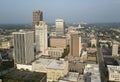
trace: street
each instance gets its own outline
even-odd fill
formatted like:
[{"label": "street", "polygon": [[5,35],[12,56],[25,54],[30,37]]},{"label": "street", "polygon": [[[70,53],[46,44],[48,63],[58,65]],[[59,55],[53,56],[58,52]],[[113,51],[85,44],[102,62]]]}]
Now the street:
[{"label": "street", "polygon": [[106,68],[104,62],[103,53],[102,52],[102,48],[97,48],[98,52],[97,50],[97,55],[99,67],[100,74],[101,76],[101,81],[103,82],[107,82],[107,80],[104,74],[106,72]]}]

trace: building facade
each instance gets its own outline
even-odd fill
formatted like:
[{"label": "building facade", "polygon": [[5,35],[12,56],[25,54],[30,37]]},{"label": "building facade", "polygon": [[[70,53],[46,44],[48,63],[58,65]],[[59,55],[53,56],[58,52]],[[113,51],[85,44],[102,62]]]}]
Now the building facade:
[{"label": "building facade", "polygon": [[43,12],[39,10],[34,10],[33,13],[33,27],[35,27],[35,23],[36,25],[39,21],[43,21]]},{"label": "building facade", "polygon": [[10,41],[5,41],[1,42],[1,48],[4,49],[8,49],[12,46],[11,45]]},{"label": "building facade", "polygon": [[112,56],[118,56],[118,43],[116,42],[114,42],[112,48]]},{"label": "building facade", "polygon": [[91,47],[96,47],[97,45],[97,40],[94,38],[92,38],[91,41]]},{"label": "building facade", "polygon": [[64,33],[65,23],[63,19],[56,19],[55,23],[56,21],[56,35],[60,36],[63,35],[64,35]]},{"label": "building facade", "polygon": [[80,35],[76,34],[71,34],[70,47],[70,54],[73,56],[80,56],[81,50],[81,39]]},{"label": "building facade", "polygon": [[57,58],[61,57],[64,52],[64,49],[62,48],[51,48],[51,47],[47,49],[47,53],[50,57],[54,57]]},{"label": "building facade", "polygon": [[102,82],[100,77],[99,66],[98,64],[87,64],[86,66],[85,64],[84,75],[85,82]]},{"label": "building facade", "polygon": [[36,52],[41,52],[44,56],[45,52],[46,48],[47,50],[48,44],[48,40],[47,29],[47,25],[44,21],[40,21],[39,24],[40,25],[35,25],[35,38],[36,48]]},{"label": "building facade", "polygon": [[34,32],[32,31],[21,31],[17,32],[13,32],[13,36],[14,40],[13,38],[14,46],[14,55],[15,63],[20,64],[27,64],[31,63],[34,59]]},{"label": "building facade", "polygon": [[64,48],[64,50],[67,46],[67,41],[66,37],[50,37],[50,47],[57,48]]},{"label": "building facade", "polygon": [[114,82],[112,81],[116,82],[120,82],[120,66],[107,65],[108,69],[109,79],[109,81],[111,81]]}]

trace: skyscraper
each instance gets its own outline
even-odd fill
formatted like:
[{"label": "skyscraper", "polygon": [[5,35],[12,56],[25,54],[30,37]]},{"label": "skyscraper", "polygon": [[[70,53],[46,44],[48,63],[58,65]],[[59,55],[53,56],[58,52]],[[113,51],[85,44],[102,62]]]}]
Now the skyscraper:
[{"label": "skyscraper", "polygon": [[43,21],[43,12],[39,10],[34,10],[33,13],[33,27],[35,27],[35,23],[36,25],[39,21]]},{"label": "skyscraper", "polygon": [[112,51],[112,56],[118,56],[118,43],[117,42],[113,42]]},{"label": "skyscraper", "polygon": [[56,33],[59,37],[59,35],[64,35],[64,33],[65,23],[63,19],[56,19]]},{"label": "skyscraper", "polygon": [[80,56],[81,50],[81,37],[77,34],[71,34],[70,49],[70,54],[73,56]]},{"label": "skyscraper", "polygon": [[30,62],[34,60],[34,32],[32,31],[22,31],[22,30],[18,32],[13,32],[13,36],[14,40],[13,38],[14,44],[14,55],[15,63],[18,64],[27,64],[32,63]]},{"label": "skyscraper", "polygon": [[46,50],[48,46],[48,42],[47,29],[47,25],[44,21],[40,21],[38,25],[35,25],[35,39],[36,47],[36,51],[39,52],[39,51],[43,53],[44,56],[45,50]]}]

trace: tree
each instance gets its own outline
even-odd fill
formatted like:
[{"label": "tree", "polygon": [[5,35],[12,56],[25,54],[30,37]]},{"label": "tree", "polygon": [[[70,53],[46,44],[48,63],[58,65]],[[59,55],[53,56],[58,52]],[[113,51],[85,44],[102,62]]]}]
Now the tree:
[{"label": "tree", "polygon": [[63,57],[68,56],[69,52],[69,46],[68,44],[66,49],[64,49],[64,53],[63,53],[61,58],[65,58]]},{"label": "tree", "polygon": [[92,48],[95,48],[96,47],[94,43],[92,46]]}]

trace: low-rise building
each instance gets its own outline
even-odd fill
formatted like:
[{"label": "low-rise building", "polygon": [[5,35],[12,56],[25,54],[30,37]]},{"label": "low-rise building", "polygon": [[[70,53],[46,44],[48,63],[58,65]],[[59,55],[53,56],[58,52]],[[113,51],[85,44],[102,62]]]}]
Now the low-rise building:
[{"label": "low-rise building", "polygon": [[50,37],[50,47],[59,48],[64,48],[64,50],[67,46],[67,41],[66,37],[62,37],[58,36],[60,37]]},{"label": "low-rise building", "polygon": [[68,61],[66,61],[62,59],[58,60],[52,59],[43,59],[41,58],[32,63],[32,67],[33,71],[40,72],[48,73],[47,74],[47,81],[51,82],[56,81],[61,77],[65,77],[63,76],[67,75],[68,71]]},{"label": "low-rise building", "polygon": [[120,66],[107,65],[108,68],[109,80],[110,81],[120,82]]},{"label": "low-rise building", "polygon": [[1,48],[4,49],[9,49],[11,46],[11,42],[9,41],[2,41],[1,44]]},{"label": "low-rise building", "polygon": [[17,69],[21,70],[22,69],[32,71],[32,65],[19,64],[16,64]]},{"label": "low-rise building", "polygon": [[42,72],[46,73],[47,71],[47,66],[54,60],[50,59],[45,59],[41,58],[37,60],[32,63],[32,69],[37,72]]},{"label": "low-rise building", "polygon": [[69,72],[66,76],[60,79],[59,82],[78,82],[79,77],[79,73],[73,72]]},{"label": "low-rise building", "polygon": [[101,82],[99,69],[99,65],[97,64],[88,64],[85,66],[84,73],[85,82]]},{"label": "low-rise building", "polygon": [[18,70],[14,70],[2,76],[3,78],[2,77],[2,82],[47,82],[47,74],[45,73],[32,72],[28,71]]},{"label": "low-rise building", "polygon": [[55,48],[49,47],[46,52],[47,52],[48,56],[53,57],[57,57],[55,58],[61,57],[64,51],[64,49],[62,48]]}]

